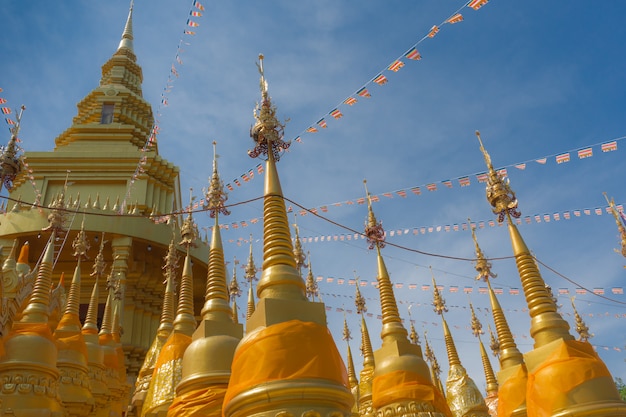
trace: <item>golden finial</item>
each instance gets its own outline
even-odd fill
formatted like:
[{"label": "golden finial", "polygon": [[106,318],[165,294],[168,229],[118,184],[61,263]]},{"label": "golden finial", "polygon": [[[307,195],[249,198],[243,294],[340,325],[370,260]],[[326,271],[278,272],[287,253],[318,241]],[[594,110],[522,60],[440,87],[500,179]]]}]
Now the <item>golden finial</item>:
[{"label": "golden finial", "polygon": [[253,114],[256,120],[250,131],[250,135],[255,143],[255,148],[248,151],[248,155],[253,158],[256,158],[262,154],[268,156],[268,158],[276,162],[280,160],[281,152],[287,150],[291,143],[283,141],[284,131],[285,124],[281,124],[277,119],[276,114],[276,107],[272,104],[268,92],[268,85],[265,77],[263,63],[264,56],[260,53],[257,65],[260,75],[260,86],[262,98],[261,104],[257,104],[254,110]]},{"label": "golden finial", "polygon": [[361,316],[361,341],[360,350],[363,357],[363,367],[374,367],[375,362],[373,350],[369,333],[365,319],[362,313]]},{"label": "golden finial", "polygon": [[245,276],[246,280],[250,283],[250,287],[252,286],[252,282],[257,280],[256,275],[257,270],[254,262],[253,253],[253,239],[251,234],[250,237],[250,243],[248,263],[246,265],[244,270],[245,272]]},{"label": "golden finial", "polygon": [[342,335],[342,340],[349,342],[352,338],[351,333],[348,327],[347,320],[344,313],[344,323]]},{"label": "golden finial", "polygon": [[64,199],[64,194],[61,190],[51,205],[51,211],[47,218],[49,225],[41,230],[46,231],[54,231],[56,235],[60,232],[64,232],[67,230],[65,226],[67,214],[66,207]]},{"label": "golden finial", "polygon": [[312,265],[310,259],[310,253],[307,253],[309,260],[308,265],[308,272],[307,277],[305,282],[306,288],[306,294],[309,299],[313,301],[319,296],[319,289],[312,270]]},{"label": "golden finial", "polygon": [[490,348],[494,357],[499,357],[500,353],[500,343],[497,337],[492,330],[491,326],[489,325],[488,324],[488,328],[490,336]]},{"label": "golden finial", "polygon": [[357,311],[358,314],[362,315],[367,312],[367,308],[365,299],[362,295],[359,288],[360,287],[360,283],[358,275],[357,277],[355,271],[355,284],[356,288],[355,299],[355,304]]},{"label": "golden finial", "polygon": [[217,213],[220,213],[224,215],[229,215],[230,211],[226,208],[225,203],[228,199],[228,195],[225,191],[223,181],[220,179],[217,166],[217,159],[219,156],[216,151],[216,142],[213,141],[214,158],[213,159],[213,171],[209,187],[205,194],[204,208],[208,211],[211,218],[215,218]]},{"label": "golden finial", "polygon": [[[176,265],[167,265],[168,262],[178,262],[178,256],[165,256],[166,264],[165,268],[166,285],[162,310],[159,327],[157,331],[164,338],[171,333],[173,328],[174,314],[174,309],[175,279],[175,271],[177,267]],[[172,238],[169,249],[170,252],[175,251],[174,245],[174,241]]]},{"label": "golden finial", "polygon": [[20,150],[17,144],[19,141],[18,136],[21,125],[22,114],[26,107],[22,105],[19,112],[16,112],[16,121],[11,129],[10,127],[11,137],[6,147],[0,147],[0,190],[3,185],[7,190],[11,191],[13,187],[13,182],[17,176],[22,170],[24,165],[22,156],[19,154]]},{"label": "golden finial", "polygon": [[369,249],[371,250],[376,246],[379,248],[383,248],[385,245],[384,241],[385,239],[385,234],[384,230],[382,226],[382,222],[377,222],[376,218],[373,211],[371,201],[371,197],[369,192],[367,188],[367,181],[363,180],[364,185],[366,193],[367,202],[368,206],[368,217],[365,223],[365,231],[364,233],[369,244]]},{"label": "golden finial", "polygon": [[518,202],[514,193],[509,184],[508,178],[504,178],[497,173],[493,167],[490,156],[484,147],[479,132],[475,131],[480,145],[480,149],[483,154],[488,170],[488,176],[486,190],[487,199],[491,205],[493,213],[498,215],[498,222],[502,222],[507,214],[518,219],[522,214],[518,211]]},{"label": "golden finial", "polygon": [[134,0],[131,0],[129,12],[127,19],[122,36],[122,38],[118,46],[118,51],[122,49],[127,49],[131,52],[133,52],[133,39],[132,20],[132,16],[134,4]]},{"label": "golden finial", "polygon": [[302,245],[299,234],[299,228],[296,220],[297,214],[294,213],[294,224],[293,224],[295,231],[294,247],[293,252],[296,263],[297,269],[301,273],[301,267],[307,268],[308,266],[305,261],[306,261],[306,256],[303,250]]},{"label": "golden finial", "polygon": [[197,247],[195,241],[198,236],[198,229],[193,219],[192,214],[193,209],[192,209],[195,198],[192,193],[194,189],[190,188],[190,199],[188,209],[188,214],[187,218],[183,222],[181,229],[181,240],[178,244],[186,248],[193,247]]},{"label": "golden finial", "polygon": [[480,335],[484,334],[484,330],[482,328],[482,324],[477,317],[474,310],[473,305],[470,301],[471,317],[471,326],[472,332],[475,337],[480,337]]},{"label": "golden finial", "polygon": [[441,373],[441,369],[434,352],[431,347],[427,338],[427,330],[424,333],[424,339],[425,347],[424,354],[425,358],[429,361],[431,370],[431,374],[436,386],[438,386],[442,393],[446,393],[442,388],[441,380],[439,376]]},{"label": "golden finial", "polygon": [[472,226],[471,220],[468,217],[468,222],[470,225],[472,236],[475,246],[476,259],[475,262],[475,268],[478,273],[475,280],[481,280],[486,281],[490,278],[494,278],[498,276],[491,271],[492,264],[487,259],[479,246],[475,232],[475,226]]},{"label": "golden finial", "polygon": [[625,221],[623,216],[617,209],[614,202],[613,198],[609,199],[604,191],[603,194],[609,205],[613,216],[615,219],[620,235],[620,240],[621,250],[614,250],[617,252],[622,254],[622,256],[626,257],[626,228],[624,223]]},{"label": "golden finial", "polygon": [[164,283],[166,283],[170,279],[175,280],[176,274],[178,267],[179,255],[176,249],[173,235],[168,248],[167,253],[163,259],[164,261],[163,270],[163,274],[165,278]]},{"label": "golden finial", "polygon": [[96,280],[103,276],[106,268],[106,265],[104,261],[104,257],[103,253],[104,249],[104,246],[106,242],[104,238],[105,235],[103,231],[100,240],[100,245],[98,254],[97,254],[93,264],[92,272],[89,276],[96,277]]},{"label": "golden finial", "polygon": [[593,336],[593,334],[589,333],[589,328],[583,320],[579,314],[576,308],[574,301],[575,297],[571,297],[571,302],[575,317],[575,329],[579,336],[579,340],[585,342]]},{"label": "golden finial", "polygon": [[410,330],[409,337],[412,343],[416,345],[420,345],[420,341],[418,333],[417,333],[414,325],[414,321],[412,320],[411,313],[411,309],[413,305],[411,304],[408,308],[409,319],[410,323]]},{"label": "golden finial", "polygon": [[87,258],[86,254],[90,247],[89,243],[86,236],[84,229],[84,214],[83,216],[83,222],[82,220],[81,228],[73,242],[72,245],[74,252],[73,256],[77,258],[79,262],[82,257]]},{"label": "golden finial", "polygon": [[237,296],[238,298],[241,294],[241,289],[238,282],[237,277],[237,266],[239,265],[239,261],[235,258],[234,257],[233,268],[233,275],[228,290],[230,299],[233,303],[235,300]]},{"label": "golden finial", "polygon": [[434,275],[432,271],[432,267],[430,267],[432,279],[433,289],[433,302],[432,304],[434,308],[435,313],[442,316],[444,312],[449,312],[445,304],[445,301],[441,295],[439,289],[436,284]]}]

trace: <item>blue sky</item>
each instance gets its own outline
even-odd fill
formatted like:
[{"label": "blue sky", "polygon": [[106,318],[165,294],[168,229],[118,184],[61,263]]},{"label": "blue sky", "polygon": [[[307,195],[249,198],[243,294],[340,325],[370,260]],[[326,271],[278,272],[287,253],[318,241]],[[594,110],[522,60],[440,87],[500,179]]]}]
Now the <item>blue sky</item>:
[{"label": "blue sky", "polygon": [[[577,286],[563,279],[562,275],[588,288],[603,288],[609,300],[588,294],[576,296],[577,307],[596,336],[591,340],[616,376],[625,378],[623,318],[626,296],[611,293],[613,287],[623,288],[625,259],[613,249],[620,247],[614,217],[594,210],[606,206],[603,192],[624,204],[623,176],[626,147],[623,111],[626,102],[623,7],[620,2],[511,2],[493,0],[477,11],[464,7],[462,23],[442,25],[436,36],[419,42],[420,61],[409,61],[402,56],[436,26],[466,4],[462,1],[382,2],[285,1],[265,2],[203,2],[205,9],[196,28],[185,27],[193,3],[168,0],[136,0],[134,18],[135,51],[144,74],[143,94],[159,115],[159,154],[180,167],[183,199],[191,186],[199,196],[211,173],[212,141],[218,141],[220,175],[228,184],[263,161],[250,159],[245,152],[253,147],[249,134],[254,106],[259,97],[256,57],[263,52],[270,93],[293,144],[278,166],[285,197],[306,208],[328,207],[325,220],[310,214],[296,217],[305,245],[327,306],[329,325],[343,353],[346,343],[340,340],[344,310],[353,310],[354,287],[346,283],[356,275],[370,283],[376,276],[376,257],[363,240],[340,240],[350,229],[362,231],[367,212],[364,205],[345,203],[364,197],[363,178],[372,194],[381,196],[373,209],[388,233],[388,241],[406,249],[389,246],[382,250],[393,282],[404,285],[395,292],[407,328],[409,304],[419,333],[426,331],[447,373],[440,322],[430,306],[433,293],[420,290],[431,281],[431,267],[450,308],[446,316],[464,364],[480,386],[484,386],[478,347],[470,331],[465,286],[473,287],[471,299],[485,328],[492,321],[485,311],[489,298],[479,293],[472,262],[474,247],[468,230],[444,232],[446,225],[495,220],[475,175],[486,169],[473,131],[479,130],[496,167],[506,167],[523,216],[533,220],[518,227],[535,256],[561,276],[542,266],[543,279],[555,289],[568,288],[571,294],[558,296],[564,317],[573,325],[569,298]],[[100,68],[117,48],[128,10],[128,1],[86,2],[25,2],[5,1],[0,19],[5,35],[0,40],[0,95],[12,109],[26,104],[21,135],[25,151],[53,150],[55,137],[72,124],[77,102],[99,84]],[[504,289],[500,299],[523,353],[533,347],[523,295],[508,295],[510,288],[521,288],[513,259],[493,260],[494,286]],[[247,260],[248,240],[252,233],[256,263],[261,264],[261,223],[251,224],[252,219],[260,217],[260,201],[234,207],[223,234],[227,259]],[[507,258],[512,254],[507,229],[487,225],[477,231],[479,242],[488,257]],[[369,321],[374,347],[378,347],[378,291],[370,284],[362,289],[372,316]],[[258,176],[229,193],[230,204],[261,196],[263,184]],[[354,312],[345,314],[353,333],[352,350],[358,352],[358,319]],[[177,70],[166,108],[159,104],[174,63]],[[328,127],[313,134],[304,131],[324,117]],[[406,64],[397,73],[385,69],[398,57]],[[617,151],[601,152],[600,145],[617,139]],[[570,151],[571,161],[556,165],[555,156]],[[578,159],[577,150],[592,147],[593,157]],[[370,81],[381,72],[389,79],[382,87]],[[433,233],[413,235],[414,228],[434,227]],[[211,224],[207,215],[195,216],[202,228]],[[371,93],[370,99],[354,95],[363,86]],[[470,176],[471,186],[459,187],[458,178]],[[337,107],[344,116],[336,121],[329,113]],[[359,100],[353,106],[342,104],[351,95]],[[243,221],[250,226],[233,229],[231,224]],[[414,186],[421,186],[421,196],[410,192]],[[437,191],[426,191],[429,183],[437,184]],[[450,293],[449,286],[459,286],[459,293]],[[185,29],[196,31],[195,36],[183,35]],[[526,162],[524,171],[514,167]]]}]

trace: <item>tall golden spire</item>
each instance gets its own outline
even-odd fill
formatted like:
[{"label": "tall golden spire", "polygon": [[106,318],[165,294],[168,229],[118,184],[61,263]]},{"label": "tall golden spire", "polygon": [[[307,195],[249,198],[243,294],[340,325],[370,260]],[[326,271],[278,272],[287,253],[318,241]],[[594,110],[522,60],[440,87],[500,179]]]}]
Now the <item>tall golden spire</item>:
[{"label": "tall golden spire", "polygon": [[502,308],[491,286],[489,281],[487,281],[491,307],[499,345],[499,357],[501,370],[512,366],[521,365],[524,363],[523,357],[516,344]]},{"label": "tall golden spire", "polygon": [[99,342],[99,330],[97,325],[98,317],[99,289],[99,280],[104,274],[106,266],[103,254],[104,246],[106,242],[102,232],[99,251],[94,260],[93,268],[91,274],[95,279],[89,302],[88,308],[82,331],[87,351],[87,360],[90,377],[90,383],[91,391],[95,401],[95,408],[97,415],[109,413],[111,402],[111,394],[103,374],[107,373],[104,358],[104,351]]},{"label": "tall golden spire", "polygon": [[[262,101],[256,108],[254,114],[256,121],[250,133],[256,147],[247,153],[252,157],[267,155],[263,210],[264,233],[262,275],[257,287],[258,302],[255,311],[247,321],[247,334],[240,344],[232,364],[232,374],[224,402],[224,416],[291,414],[318,413],[322,415],[344,415],[350,412],[354,400],[349,389],[346,368],[326,325],[325,308],[323,304],[309,301],[306,296],[306,286],[297,269],[283,195],[276,166],[282,151],[290,146],[283,139],[284,124],[279,122],[268,92],[261,54],[258,63]],[[263,355],[266,360],[259,362],[259,355]]]},{"label": "tall golden spire", "polygon": [[174,235],[169,245],[167,254],[164,259],[166,264],[163,267],[166,285],[164,293],[162,310],[159,325],[154,339],[146,355],[135,384],[135,391],[132,397],[131,402],[137,416],[141,415],[144,402],[157,361],[161,351],[173,329],[173,325],[175,305],[175,281],[179,257],[175,246]]},{"label": "tall golden spire", "polygon": [[475,132],[488,169],[487,198],[492,207],[493,212],[498,215],[498,221],[502,222],[506,217],[518,270],[528,306],[531,319],[530,333],[535,341],[535,349],[559,339],[568,340],[574,339],[569,332],[569,324],[557,313],[557,307],[545,288],[545,283],[527,247],[511,217],[519,217],[520,214],[517,209],[517,200],[514,193],[509,185],[509,181],[502,178],[494,169],[489,155],[482,144],[479,132]]},{"label": "tall golden spire", "polygon": [[[79,318],[79,309],[81,285],[81,259],[86,256],[89,246],[84,230],[84,218],[81,228],[72,244],[77,261],[64,313],[54,334],[58,349],[57,367],[61,373],[59,391],[62,402],[70,414],[78,416],[87,416],[91,411],[95,403],[88,383],[89,379],[88,368],[87,347],[81,329],[81,324]],[[76,385],[76,379],[82,382]]]},{"label": "tall golden spire", "polygon": [[498,384],[490,361],[482,341],[481,336],[484,332],[482,329],[482,324],[476,316],[472,303],[470,301],[471,319],[471,327],[473,335],[478,338],[481,357],[486,383],[486,394],[485,401],[488,407],[491,417],[497,417],[498,391]]},{"label": "tall golden spire", "polygon": [[51,235],[45,250],[34,285],[32,293],[28,304],[24,310],[21,322],[26,323],[43,323],[47,324],[48,318],[49,295],[52,284],[52,269],[54,261],[54,251],[55,231]]},{"label": "tall golden spire", "polygon": [[129,50],[129,51],[134,53],[133,42],[132,17],[133,10],[134,4],[134,0],[131,1],[129,12],[120,43],[119,42],[118,50],[125,49]]},{"label": "tall golden spire", "polygon": [[[528,385],[526,403],[529,414],[542,413],[553,415],[618,416],[626,413],[626,404],[621,401],[606,365],[601,360],[587,342],[577,342],[569,332],[569,325],[558,312],[556,303],[550,294],[535,262],[511,217],[519,217],[515,195],[509,186],[494,170],[489,155],[482,144],[480,134],[476,132],[489,172],[487,186],[487,198],[500,222],[506,217],[514,254],[531,319],[530,333],[535,342],[533,350],[525,354],[525,362],[528,367]],[[565,383],[557,387],[552,382],[557,379]],[[500,408],[504,401],[500,396]],[[501,384],[500,392],[506,387]]]},{"label": "tall golden spire", "polygon": [[170,415],[194,415],[221,416],[224,396],[229,382],[232,362],[235,350],[243,335],[242,325],[237,323],[229,302],[231,295],[234,299],[239,291],[236,279],[236,268],[238,263],[235,258],[233,273],[233,285],[228,289],[224,252],[218,220],[219,214],[230,214],[224,205],[227,199],[217,169],[217,156],[214,143],[214,168],[210,186],[205,198],[210,216],[215,218],[209,252],[206,293],[204,306],[202,310],[202,320],[193,335],[192,342],[185,351],[182,363],[182,378],[176,389],[176,396],[169,410]]},{"label": "tall golden spire", "polygon": [[360,415],[370,417],[374,416],[375,411],[372,404],[372,387],[375,369],[375,363],[374,354],[367,326],[364,315],[367,311],[366,301],[359,290],[360,284],[359,278],[355,276],[355,300],[356,312],[361,316],[361,338],[360,351],[363,358],[363,365],[360,373],[358,407]]},{"label": "tall golden spire", "polygon": [[433,293],[433,302],[434,310],[437,314],[441,315],[444,337],[449,364],[449,370],[448,377],[446,381],[446,399],[454,417],[482,416],[487,417],[489,414],[487,405],[476,385],[465,369],[462,365],[451,333],[443,313],[448,311],[444,300],[439,291],[433,273],[432,277]]},{"label": "tall golden spire", "polygon": [[[381,332],[382,346],[375,352],[376,370],[373,382],[373,390],[372,394],[373,406],[380,414],[394,412],[400,407],[408,409],[415,407],[422,410],[431,412],[433,416],[443,416],[450,412],[445,401],[433,385],[427,366],[422,356],[421,348],[408,340],[408,334],[401,321],[390,277],[380,250],[385,246],[385,233],[381,223],[377,221],[372,208],[372,200],[365,180],[364,183],[367,199],[368,214],[364,232],[370,249],[376,248],[378,264],[377,280],[380,296],[382,319],[382,328]],[[398,384],[398,379],[403,380],[404,384]],[[424,397],[425,392],[430,394]]]},{"label": "tall golden spire", "polygon": [[352,408],[352,416],[359,417],[358,407],[359,399],[359,383],[357,379],[350,345],[350,341],[352,338],[351,333],[348,326],[346,317],[344,312],[344,322],[342,338],[345,342],[346,340],[347,350],[348,381],[350,385],[350,389],[355,400],[354,404]]}]

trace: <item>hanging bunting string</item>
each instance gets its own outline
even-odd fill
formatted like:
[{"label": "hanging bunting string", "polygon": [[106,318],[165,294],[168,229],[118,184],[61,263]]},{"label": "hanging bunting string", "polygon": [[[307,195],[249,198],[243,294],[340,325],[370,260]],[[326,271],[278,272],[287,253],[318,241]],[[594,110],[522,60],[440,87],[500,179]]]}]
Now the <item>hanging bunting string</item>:
[{"label": "hanging bunting string", "polygon": [[[332,119],[337,121],[343,117],[343,111],[357,103],[359,99],[373,97],[370,91],[374,83],[380,87],[385,85],[388,81],[387,76],[397,72],[405,66],[405,61],[419,61],[422,57],[417,47],[426,40],[434,38],[441,28],[445,26],[462,22],[464,18],[460,11],[466,8],[477,10],[489,2],[487,0],[471,0],[466,2],[440,23],[431,27],[428,32],[401,55],[395,59],[381,70],[373,77],[358,89],[335,105],[330,111],[326,113],[316,122],[310,125],[292,140],[298,143],[303,143],[303,138],[310,134],[318,133],[322,129],[328,128],[328,121]],[[255,172],[252,168],[240,176],[241,180],[236,178],[230,183],[225,184],[231,192],[237,187],[242,187],[242,180],[245,183],[252,179],[249,174]]]},{"label": "hanging bunting string", "polygon": [[145,166],[148,161],[148,151],[153,148],[157,150],[157,137],[160,132],[160,123],[159,119],[162,115],[163,108],[169,106],[169,101],[168,96],[175,84],[175,80],[179,78],[179,73],[178,68],[184,64],[181,56],[184,52],[183,46],[190,45],[187,41],[189,37],[196,34],[195,30],[190,29],[200,27],[197,18],[202,16],[205,8],[198,0],[193,0],[186,21],[185,28],[179,41],[174,59],[171,64],[165,87],[161,94],[161,99],[157,107],[155,119],[148,138],[141,150],[142,155],[130,180],[123,200],[119,208],[119,214],[124,214],[134,185],[139,176],[145,172]]}]

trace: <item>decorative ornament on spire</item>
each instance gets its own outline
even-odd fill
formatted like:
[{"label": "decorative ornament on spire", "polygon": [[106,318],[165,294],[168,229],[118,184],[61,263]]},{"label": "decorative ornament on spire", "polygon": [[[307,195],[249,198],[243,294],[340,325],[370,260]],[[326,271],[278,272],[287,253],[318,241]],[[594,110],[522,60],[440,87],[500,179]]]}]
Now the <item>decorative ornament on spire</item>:
[{"label": "decorative ornament on spire", "polygon": [[174,241],[174,237],[172,235],[172,239],[169,245],[167,254],[164,258],[164,266],[162,267],[165,280],[162,282],[165,284],[170,280],[174,281],[177,274],[179,258],[180,258],[176,249]]},{"label": "decorative ornament on spire", "polygon": [[197,247],[195,241],[199,235],[197,226],[194,221],[192,216],[192,212],[193,202],[195,198],[192,194],[193,190],[194,189],[190,188],[190,200],[188,210],[188,216],[184,221],[181,227],[181,240],[178,244],[188,249],[191,247]]},{"label": "decorative ornament on spire", "polygon": [[369,244],[369,250],[373,249],[374,247],[383,248],[385,247],[385,232],[382,226],[382,222],[377,221],[373,211],[371,201],[371,197],[369,192],[367,188],[367,181],[365,180],[363,181],[365,188],[368,206],[368,217],[365,223],[365,229],[364,233]]},{"label": "decorative ornament on spire", "polygon": [[240,296],[242,292],[237,279],[237,266],[239,265],[239,261],[235,258],[234,261],[233,272],[233,276],[230,283],[229,282],[229,286],[228,290],[231,303],[235,298]]},{"label": "decorative ornament on spire", "polygon": [[346,316],[345,318],[345,313],[344,316],[344,323],[342,335],[342,340],[349,342],[352,338],[351,333],[348,326]]},{"label": "decorative ornament on spire", "polygon": [[276,116],[276,107],[272,104],[268,92],[268,85],[264,73],[263,61],[264,57],[260,53],[257,65],[260,75],[260,87],[262,98],[261,104],[257,104],[253,113],[256,123],[251,127],[250,134],[255,143],[254,149],[248,151],[248,155],[253,158],[256,158],[263,154],[277,162],[280,160],[281,153],[290,147],[290,142],[283,141],[284,131],[285,124],[279,122]]},{"label": "decorative ornament on spire", "polygon": [[491,270],[492,264],[487,259],[478,244],[475,232],[475,226],[472,226],[471,220],[469,218],[468,222],[470,225],[472,236],[475,246],[475,252],[476,256],[475,265],[475,269],[478,273],[475,280],[481,280],[487,282],[489,278],[496,278],[497,274],[493,273]]},{"label": "decorative ornament on spire", "polygon": [[104,261],[104,256],[103,254],[105,242],[104,237],[105,235],[103,231],[100,240],[100,244],[99,251],[95,258],[90,276],[95,277],[97,281],[103,276],[106,268],[106,265]]},{"label": "decorative ornament on spire", "polygon": [[79,260],[84,257],[84,258],[88,259],[86,254],[90,247],[89,243],[86,236],[84,229],[84,215],[82,220],[81,228],[76,237],[72,243],[72,246],[74,250],[73,256]]},{"label": "decorative ornament on spire", "polygon": [[305,282],[306,290],[306,295],[309,299],[314,301],[315,297],[319,297],[319,288],[315,279],[312,269],[310,258],[310,253],[307,253],[309,261],[306,265],[309,269]]},{"label": "decorative ornament on spire", "polygon": [[515,218],[519,218],[521,214],[518,210],[518,202],[514,193],[509,184],[509,179],[504,177],[497,173],[493,167],[490,156],[484,147],[480,135],[480,131],[475,131],[480,145],[480,149],[483,154],[488,170],[488,176],[486,190],[487,201],[491,204],[493,213],[498,215],[498,222],[503,222],[507,214]]},{"label": "decorative ornament on spire", "polygon": [[414,345],[420,345],[420,341],[418,333],[417,333],[414,325],[414,321],[412,320],[411,313],[411,309],[413,305],[412,303],[408,308],[409,319],[410,323],[410,330],[409,337],[411,341]]},{"label": "decorative ornament on spire", "polygon": [[432,266],[431,270],[433,289],[433,302],[432,304],[434,308],[435,313],[442,316],[444,312],[449,312],[445,304],[445,300],[443,298],[435,281],[434,275],[432,271]]},{"label": "decorative ornament on spire", "polygon": [[23,162],[17,142],[20,142],[18,136],[20,128],[22,115],[26,107],[22,105],[19,112],[17,112],[16,120],[14,126],[10,129],[11,137],[6,147],[0,147],[0,189],[3,184],[5,188],[10,191],[13,187],[13,182],[17,176],[23,169]]},{"label": "decorative ornament on spire", "polygon": [[306,262],[306,256],[302,247],[302,243],[299,234],[299,228],[296,219],[298,215],[294,213],[294,224],[293,224],[295,231],[295,239],[293,252],[296,263],[297,268],[300,273],[302,267],[309,268]]},{"label": "decorative ornament on spire", "polygon": [[622,256],[626,257],[626,220],[622,212],[618,211],[615,205],[613,198],[609,199],[606,193],[602,193],[610,206],[611,212],[615,219],[620,235],[620,241],[621,249],[619,250],[615,249],[616,252],[622,254]]},{"label": "decorative ornament on spire", "polygon": [[205,195],[205,199],[204,208],[208,211],[211,218],[215,218],[216,214],[220,213],[224,215],[229,215],[230,211],[226,208],[225,203],[228,199],[228,195],[224,190],[224,185],[222,180],[220,179],[217,167],[217,159],[219,156],[216,152],[216,142],[213,141],[214,158],[213,159],[213,172],[210,181],[210,185]]},{"label": "decorative ornament on spire", "polygon": [[430,362],[431,368],[433,372],[437,377],[440,375],[441,371],[440,365],[439,365],[435,355],[428,341],[427,336],[427,332],[424,332],[425,349],[424,354],[425,358]]},{"label": "decorative ornament on spire", "polygon": [[474,336],[479,338],[481,336],[480,335],[484,334],[484,330],[482,328],[482,324],[477,317],[475,313],[475,311],[471,302],[470,301],[471,317],[471,329]]},{"label": "decorative ornament on spire", "polygon": [[58,236],[62,232],[67,231],[66,225],[67,211],[67,206],[65,202],[65,194],[67,190],[67,185],[70,171],[67,171],[64,188],[57,194],[55,199],[50,203],[49,207],[51,210],[47,218],[49,225],[41,230],[46,231],[53,231]]},{"label": "decorative ornament on spire", "polygon": [[256,276],[257,269],[255,263],[254,263],[252,243],[253,242],[252,235],[250,235],[250,246],[248,262],[245,267],[244,272],[245,270],[245,277],[249,284],[251,288],[252,282],[258,280]]},{"label": "decorative ornament on spire", "polygon": [[490,336],[490,348],[494,357],[499,357],[500,353],[500,343],[497,337],[494,333],[489,324],[488,328]]},{"label": "decorative ornament on spire", "polygon": [[585,342],[594,335],[589,332],[589,328],[583,320],[576,309],[574,301],[574,297],[572,297],[571,302],[573,309],[575,317],[575,329],[579,336],[579,340]]},{"label": "decorative ornament on spire", "polygon": [[360,278],[356,276],[356,272],[355,275],[355,280],[356,290],[355,299],[355,303],[357,314],[363,315],[363,314],[367,312],[367,308],[365,299],[362,295],[359,288],[360,284],[359,279]]}]

